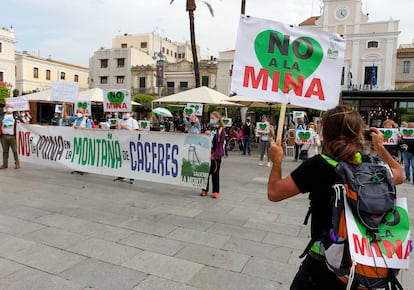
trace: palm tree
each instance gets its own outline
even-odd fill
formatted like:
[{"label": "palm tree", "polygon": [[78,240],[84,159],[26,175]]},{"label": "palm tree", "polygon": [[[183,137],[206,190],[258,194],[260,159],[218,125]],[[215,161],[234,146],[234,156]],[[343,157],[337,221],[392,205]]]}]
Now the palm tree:
[{"label": "palm tree", "polygon": [[[193,59],[194,71],[196,87],[200,87],[200,76],[198,60],[197,54],[197,50],[195,37],[194,18],[194,12],[196,9],[196,0],[186,0],[186,11],[188,11],[189,17],[190,29],[190,33],[191,47]],[[207,6],[209,10],[211,15],[214,16],[214,13],[212,8],[209,2],[199,0],[202,2]],[[170,4],[171,4],[176,0],[171,0]]]},{"label": "palm tree", "polygon": [[241,0],[241,14],[244,15],[245,15],[246,1],[247,0]]}]

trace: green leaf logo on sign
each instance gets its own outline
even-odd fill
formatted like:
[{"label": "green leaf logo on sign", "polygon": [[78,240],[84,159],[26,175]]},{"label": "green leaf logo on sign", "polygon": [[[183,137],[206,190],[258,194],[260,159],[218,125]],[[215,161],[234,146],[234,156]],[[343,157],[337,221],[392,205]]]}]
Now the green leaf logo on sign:
[{"label": "green leaf logo on sign", "polygon": [[[269,77],[273,79],[275,76],[280,77],[279,84],[279,88],[284,92],[284,86],[286,73],[291,74],[295,81],[298,82],[299,77],[306,79],[318,68],[323,58],[323,48],[316,40],[310,37],[302,36],[296,39],[291,42],[290,35],[284,35],[278,31],[270,30],[266,30],[258,34],[254,42],[256,56],[263,68],[267,69],[269,72]],[[279,72],[280,74],[274,74],[274,72]]]},{"label": "green leaf logo on sign", "polygon": [[311,133],[309,132],[298,132],[298,136],[300,139],[305,141],[310,139],[311,135]]},{"label": "green leaf logo on sign", "polygon": [[115,91],[117,92],[111,91],[107,93],[107,97],[110,103],[117,104],[122,104],[125,98],[125,96],[124,92],[120,91]]},{"label": "green leaf logo on sign", "polygon": [[403,134],[403,135],[407,136],[411,136],[414,132],[414,130],[412,129],[404,129],[402,130]]},{"label": "green leaf logo on sign", "polygon": [[148,124],[146,121],[142,121],[144,122],[140,122],[140,127],[145,128],[143,129],[147,128]]},{"label": "green leaf logo on sign", "polygon": [[230,119],[225,118],[221,120],[223,121],[222,122],[226,125],[230,122]]},{"label": "green leaf logo on sign", "polygon": [[386,131],[382,132],[385,139],[387,139],[391,138],[393,134],[392,130],[384,130]]},{"label": "green leaf logo on sign", "polygon": [[82,109],[86,110],[88,106],[87,102],[78,102],[78,108],[84,108]]},{"label": "green leaf logo on sign", "polygon": [[261,123],[259,126],[261,130],[265,130],[267,128],[267,124]]},{"label": "green leaf logo on sign", "polygon": [[194,113],[194,110],[191,108],[185,108],[184,111],[186,115],[190,115]]}]

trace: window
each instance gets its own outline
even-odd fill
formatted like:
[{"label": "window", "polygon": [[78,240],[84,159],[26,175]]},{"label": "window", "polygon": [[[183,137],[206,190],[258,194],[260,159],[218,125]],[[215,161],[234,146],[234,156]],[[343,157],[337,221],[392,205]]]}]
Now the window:
[{"label": "window", "polygon": [[404,61],[403,64],[403,73],[410,73],[410,61]]},{"label": "window", "polygon": [[208,87],[209,83],[209,76],[202,76],[202,86],[204,86]]},{"label": "window", "polygon": [[178,59],[181,59],[182,56],[180,52],[178,55]]},{"label": "window", "polygon": [[0,82],[4,82],[4,73],[2,72],[0,72]]},{"label": "window", "polygon": [[162,53],[165,53],[165,49],[166,48],[162,47]]},{"label": "window", "polygon": [[168,55],[170,53],[169,49],[165,50],[167,51],[166,54]]},{"label": "window", "polygon": [[60,75],[60,80],[65,80],[66,76],[65,72],[61,72]]},{"label": "window", "polygon": [[125,58],[118,58],[117,61],[117,66],[118,68],[126,66],[125,65]]},{"label": "window", "polygon": [[174,92],[175,83],[173,82],[167,82],[167,93],[169,94],[173,94]]},{"label": "window", "polygon": [[51,80],[51,71],[50,70],[46,70],[46,80]]},{"label": "window", "polygon": [[188,88],[188,82],[186,82],[182,81],[181,83],[180,81],[180,90],[183,90],[184,88],[184,90]]},{"label": "window", "polygon": [[2,43],[0,41],[0,54],[2,51]]},{"label": "window", "polygon": [[122,43],[121,46],[121,48],[127,48],[127,43]]},{"label": "window", "polygon": [[74,82],[79,82],[79,77],[76,73],[74,76]]},{"label": "window", "polygon": [[118,76],[116,77],[117,83],[118,84],[123,84],[124,82],[124,78],[126,77],[122,76]]},{"label": "window", "polygon": [[378,67],[376,66],[366,66],[365,68],[364,85],[369,85],[376,86],[377,84]]},{"label": "window", "polygon": [[101,68],[107,68],[108,66],[108,59],[102,59],[100,60],[101,64]]},{"label": "window", "polygon": [[182,56],[182,58],[185,58],[185,53],[183,53]]},{"label": "window", "polygon": [[177,53],[174,53],[174,58],[177,58]]},{"label": "window", "polygon": [[140,46],[142,49],[146,49],[147,47],[147,42],[142,42],[141,41]]},{"label": "window", "polygon": [[378,48],[379,46],[379,45],[378,41],[369,41],[368,44],[368,48]]},{"label": "window", "polygon": [[108,84],[108,77],[106,76],[102,76],[104,77],[100,77],[100,84]]},{"label": "window", "polygon": [[139,80],[139,88],[145,88],[146,86],[146,78],[144,77],[140,77]]},{"label": "window", "polygon": [[36,67],[34,67],[33,70],[33,77],[37,79],[38,77],[39,79],[39,69]]}]

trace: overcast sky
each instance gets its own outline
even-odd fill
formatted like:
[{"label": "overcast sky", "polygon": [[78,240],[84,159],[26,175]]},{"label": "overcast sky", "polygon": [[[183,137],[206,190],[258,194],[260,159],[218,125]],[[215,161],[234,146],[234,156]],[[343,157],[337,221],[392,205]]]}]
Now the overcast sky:
[{"label": "overcast sky", "polygon": [[[171,6],[169,0],[2,0],[0,23],[0,27],[13,27],[17,41],[16,48],[20,52],[25,50],[37,56],[46,58],[50,55],[53,59],[74,64],[88,67],[89,59],[100,47],[110,48],[112,38],[119,34],[140,34],[155,31],[162,36],[175,41],[185,42],[190,40],[188,15],[185,10],[186,0],[175,0]],[[206,59],[208,55],[218,56],[218,52],[235,48],[237,30],[240,13],[241,0],[209,0],[214,10],[215,16],[211,17],[207,8],[201,1],[197,1],[197,9],[195,13],[196,42],[200,45],[202,57]],[[321,0],[246,0],[246,14],[253,16],[296,25],[312,15],[320,15]],[[363,12],[368,12],[370,21],[386,20],[392,18],[400,21],[400,29],[399,44],[406,43],[412,43],[414,38],[414,0],[395,0],[391,1],[369,0],[363,0]]]}]

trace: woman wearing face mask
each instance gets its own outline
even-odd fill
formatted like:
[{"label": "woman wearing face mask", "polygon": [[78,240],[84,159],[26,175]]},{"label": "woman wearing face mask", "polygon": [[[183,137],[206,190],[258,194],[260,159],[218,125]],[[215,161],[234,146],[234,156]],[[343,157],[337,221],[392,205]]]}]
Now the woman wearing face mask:
[{"label": "woman wearing face mask", "polygon": [[210,115],[209,129],[205,133],[211,136],[212,143],[211,150],[211,159],[210,172],[207,183],[206,189],[203,189],[200,195],[202,196],[206,196],[209,190],[209,180],[211,175],[212,182],[212,186],[213,198],[218,198],[219,194],[219,177],[221,164],[221,160],[224,155],[225,137],[225,133],[224,126],[221,120],[221,116],[218,112],[214,111]]},{"label": "woman wearing face mask", "polygon": [[310,122],[308,125],[308,130],[312,131],[313,133],[313,143],[309,146],[308,153],[308,158],[312,157],[319,154],[321,149],[321,144],[320,137],[317,131],[317,127],[315,123],[314,122]]},{"label": "woman wearing face mask", "polygon": [[200,123],[198,119],[195,115],[190,115],[189,122],[185,116],[183,119],[183,121],[185,125],[187,128],[187,133],[192,134],[199,134],[201,129],[201,127]]}]

